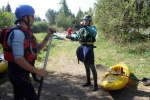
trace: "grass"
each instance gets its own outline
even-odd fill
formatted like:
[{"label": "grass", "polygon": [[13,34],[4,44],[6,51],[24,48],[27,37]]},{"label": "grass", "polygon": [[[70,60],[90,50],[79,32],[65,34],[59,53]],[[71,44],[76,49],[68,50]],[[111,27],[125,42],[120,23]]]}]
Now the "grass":
[{"label": "grass", "polygon": [[[95,53],[95,63],[97,64],[101,64],[109,67],[115,65],[120,62],[124,62],[129,68],[130,72],[134,74],[138,79],[140,79],[144,77],[149,77],[150,63],[149,58],[150,60],[150,42],[144,43],[130,43],[122,44],[116,43],[108,39],[101,37],[102,38],[98,38],[95,44],[96,47],[98,47],[94,49]],[[60,55],[64,53],[64,52],[68,52],[68,56],[67,54],[65,59],[71,59],[71,57],[76,56],[75,51],[76,53],[76,49],[79,45],[79,43],[77,42],[67,41],[63,40],[53,39],[50,54],[50,58],[52,59],[56,59],[56,62],[54,63],[57,63],[57,55]],[[45,57],[45,53],[42,51],[44,53],[40,53],[39,56],[43,58]],[[36,37],[42,37],[37,35],[42,35],[40,34],[36,34]],[[72,55],[69,55],[70,54]]]},{"label": "grass", "polygon": [[[97,64],[101,64],[109,67],[115,65],[120,62],[124,62],[129,68],[130,72],[134,74],[138,79],[142,79],[144,77],[149,77],[150,63],[149,58],[150,60],[150,41],[145,43],[130,43],[122,44],[116,43],[108,39],[106,39],[102,37],[98,38],[95,44],[96,47],[98,47],[94,49],[95,53],[95,63]],[[56,64],[59,56],[57,55],[61,55],[65,52],[68,52],[65,58],[63,59],[71,59],[76,56],[75,51],[76,53],[76,49],[79,45],[79,43],[77,42],[75,42],[64,40],[53,39],[51,46],[50,55],[49,59],[55,59],[55,62]],[[44,60],[45,58],[46,52],[45,50],[41,50],[43,51],[39,52],[38,57],[36,62],[37,62],[39,66],[43,65]],[[39,34],[35,34],[35,37],[37,37],[37,41],[41,41],[44,37],[46,35],[41,33]],[[62,58],[61,60],[63,60]]]}]

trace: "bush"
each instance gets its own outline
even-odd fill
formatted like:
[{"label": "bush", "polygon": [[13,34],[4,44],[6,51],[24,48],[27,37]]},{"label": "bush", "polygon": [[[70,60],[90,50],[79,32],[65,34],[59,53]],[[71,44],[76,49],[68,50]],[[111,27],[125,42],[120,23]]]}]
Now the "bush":
[{"label": "bush", "polygon": [[39,33],[46,32],[48,28],[49,27],[47,22],[45,21],[38,21],[36,22],[35,22],[31,28],[34,34],[35,33]]},{"label": "bush", "polygon": [[3,53],[3,49],[1,43],[0,46],[0,54]]},{"label": "bush", "polygon": [[5,28],[13,26],[14,24],[15,19],[15,15],[11,13],[7,12],[2,12],[0,9],[0,30]]}]

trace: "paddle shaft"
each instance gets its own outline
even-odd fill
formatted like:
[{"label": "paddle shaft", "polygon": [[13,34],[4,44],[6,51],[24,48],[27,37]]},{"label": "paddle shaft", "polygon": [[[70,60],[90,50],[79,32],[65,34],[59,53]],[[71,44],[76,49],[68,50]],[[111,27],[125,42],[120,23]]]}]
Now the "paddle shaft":
[{"label": "paddle shaft", "polygon": [[[43,69],[46,69],[48,59],[50,50],[50,44],[51,46],[53,36],[51,36],[49,42],[47,51],[45,60],[44,64]],[[38,91],[38,99],[40,99],[40,96],[42,88],[44,78],[42,76],[41,79]]]}]

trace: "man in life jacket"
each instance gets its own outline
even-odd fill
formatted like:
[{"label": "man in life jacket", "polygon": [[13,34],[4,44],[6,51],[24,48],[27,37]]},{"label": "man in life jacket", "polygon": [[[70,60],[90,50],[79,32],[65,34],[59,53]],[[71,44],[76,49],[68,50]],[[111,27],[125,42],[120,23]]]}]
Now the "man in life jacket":
[{"label": "man in life jacket", "polygon": [[49,74],[48,73],[46,70],[42,69],[36,69],[38,68],[34,67],[34,63],[36,59],[37,55],[37,52],[43,49],[46,45],[48,41],[50,36],[54,34],[53,33],[55,29],[51,28],[50,27],[47,31],[47,34],[43,40],[39,43],[37,42],[35,37],[34,36],[30,27],[33,24],[34,20],[34,14],[35,12],[33,8],[29,5],[21,5],[17,7],[15,11],[16,19],[17,19],[15,23],[16,24],[18,24],[14,27],[20,27],[19,29],[15,29],[7,36],[3,36],[5,37],[5,41],[3,43],[4,53],[4,57],[8,62],[8,71],[9,79],[13,86],[14,96],[14,100],[23,100],[24,98],[27,100],[38,100],[38,97],[36,93],[32,84],[29,76],[30,72],[35,74],[41,77],[45,77]]},{"label": "man in life jacket", "polygon": [[81,27],[76,36],[77,39],[78,37],[78,40],[81,45],[77,48],[76,52],[78,60],[79,61],[83,62],[85,67],[86,72],[87,80],[85,84],[82,86],[85,87],[91,85],[90,73],[90,69],[91,69],[93,76],[94,81],[94,85],[92,89],[92,91],[96,91],[98,89],[97,80],[97,72],[95,66],[94,55],[94,51],[93,49],[95,48],[94,43],[96,40],[96,35],[97,33],[96,28],[95,26],[91,26],[92,18],[90,15],[85,15],[83,19],[85,21],[80,22]]}]

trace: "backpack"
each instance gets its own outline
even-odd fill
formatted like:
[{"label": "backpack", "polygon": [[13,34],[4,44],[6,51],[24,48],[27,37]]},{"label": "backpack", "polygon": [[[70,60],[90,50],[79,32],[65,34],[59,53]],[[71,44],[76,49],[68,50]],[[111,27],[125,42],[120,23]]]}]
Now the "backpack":
[{"label": "backpack", "polygon": [[4,38],[5,33],[6,35],[7,33],[6,38],[7,39],[9,35],[9,33],[10,33],[14,30],[16,29],[21,30],[22,30],[20,25],[19,27],[17,24],[17,26],[6,28],[0,31],[0,44],[4,45],[3,44]]},{"label": "backpack", "polygon": [[81,42],[85,42],[86,45],[86,42],[95,42],[96,41],[95,36],[93,36],[90,34],[91,33],[87,31],[86,28],[81,28],[78,33],[78,41]]}]

